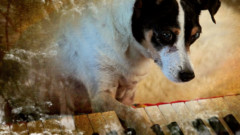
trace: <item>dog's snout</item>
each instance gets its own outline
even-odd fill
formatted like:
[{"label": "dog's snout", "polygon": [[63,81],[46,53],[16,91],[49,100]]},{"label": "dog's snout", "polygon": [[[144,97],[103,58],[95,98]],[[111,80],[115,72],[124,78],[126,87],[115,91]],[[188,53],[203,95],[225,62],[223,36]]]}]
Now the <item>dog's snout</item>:
[{"label": "dog's snout", "polygon": [[190,71],[180,71],[179,73],[179,77],[181,81],[186,82],[192,80],[195,76],[194,72]]}]

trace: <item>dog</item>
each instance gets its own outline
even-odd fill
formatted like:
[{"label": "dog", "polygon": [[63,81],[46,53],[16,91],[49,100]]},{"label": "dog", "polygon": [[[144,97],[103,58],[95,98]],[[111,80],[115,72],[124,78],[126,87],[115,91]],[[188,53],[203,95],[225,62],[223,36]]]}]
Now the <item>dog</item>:
[{"label": "dog", "polygon": [[199,23],[199,15],[202,10],[208,10],[214,23],[215,23],[214,15],[216,14],[221,4],[219,0],[126,0],[115,0],[111,1],[92,1],[88,3],[79,18],[73,22],[69,21],[72,19],[67,18],[70,23],[63,25],[64,36],[60,42],[63,44],[60,50],[60,57],[61,63],[65,66],[64,68],[72,76],[74,76],[84,84],[90,97],[92,109],[96,112],[109,111],[115,110],[119,118],[125,121],[126,125],[135,128],[138,134],[154,134],[151,130],[151,123],[148,122],[129,106],[133,104],[134,100],[135,91],[134,87],[144,76],[147,72],[149,63],[152,59],[160,67],[167,78],[172,81],[177,82],[186,82],[191,80],[195,77],[192,64],[190,63],[188,54],[190,46],[200,37],[201,31],[201,27]]},{"label": "dog", "polygon": [[[201,31],[201,27],[199,23],[199,15],[202,10],[208,10],[214,23],[215,23],[214,15],[216,14],[221,4],[219,0],[113,0],[109,1],[103,0],[84,0],[80,2],[80,8],[73,9],[62,16],[58,34],[59,34],[56,59],[55,63],[60,70],[62,74],[72,77],[74,81],[82,85],[71,92],[66,92],[67,97],[74,103],[82,99],[75,95],[80,91],[86,90],[91,104],[91,109],[95,112],[115,111],[120,119],[129,127],[135,128],[138,135],[147,135],[154,134],[151,128],[152,124],[145,119],[135,110],[130,106],[134,103],[135,87],[140,80],[147,74],[149,62],[154,61],[162,70],[165,76],[170,80],[174,82],[186,82],[191,80],[195,77],[192,64],[190,62],[188,54],[190,51],[190,46],[200,37]],[[51,112],[56,114],[59,107],[53,107]],[[52,100],[54,106],[60,106],[57,102]]]}]

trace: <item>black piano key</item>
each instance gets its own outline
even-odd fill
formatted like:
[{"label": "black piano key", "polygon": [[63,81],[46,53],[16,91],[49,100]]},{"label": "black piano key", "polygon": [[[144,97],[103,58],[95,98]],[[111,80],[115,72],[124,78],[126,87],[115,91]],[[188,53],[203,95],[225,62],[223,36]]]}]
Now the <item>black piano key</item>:
[{"label": "black piano key", "polygon": [[156,134],[157,135],[164,135],[164,134],[160,126],[158,125],[160,124],[155,124],[151,127],[152,129]]},{"label": "black piano key", "polygon": [[208,121],[210,125],[217,135],[229,135],[229,134],[222,124],[218,118],[214,116],[214,117],[209,118]]},{"label": "black piano key", "polygon": [[232,114],[230,114],[224,117],[224,121],[225,121],[231,130],[234,134],[238,134],[236,133],[240,134],[240,125],[236,119]]},{"label": "black piano key", "polygon": [[106,134],[107,135],[118,135],[117,131],[111,131]]},{"label": "black piano key", "polygon": [[128,128],[124,131],[125,135],[136,135],[136,133],[135,129],[131,128]]},{"label": "black piano key", "polygon": [[199,135],[211,135],[210,131],[209,130],[201,119],[197,119],[192,122],[193,126],[198,132]]},{"label": "black piano key", "polygon": [[183,133],[179,126],[176,122],[173,122],[168,125],[167,126],[170,131],[171,135],[183,135]]}]

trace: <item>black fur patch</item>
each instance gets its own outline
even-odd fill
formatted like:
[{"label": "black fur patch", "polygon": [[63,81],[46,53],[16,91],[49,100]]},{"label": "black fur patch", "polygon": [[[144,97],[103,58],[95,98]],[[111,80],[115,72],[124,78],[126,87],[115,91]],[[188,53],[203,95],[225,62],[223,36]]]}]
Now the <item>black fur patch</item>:
[{"label": "black fur patch", "polygon": [[[135,4],[134,11],[132,19],[132,29],[133,35],[138,42],[141,43],[144,38],[144,30],[151,30],[161,33],[159,32],[166,31],[170,31],[171,28],[178,28],[180,27],[177,21],[177,19],[179,11],[178,3],[174,0],[164,0],[159,4],[157,4],[156,0],[137,0]],[[155,46],[155,48],[159,50],[164,44],[157,42],[156,37],[156,35],[153,35],[152,40]],[[173,39],[172,44],[176,41],[176,35],[173,35]]]},{"label": "black fur patch", "polygon": [[185,15],[185,43],[188,47],[189,46],[193,43],[194,43],[196,39],[194,40],[192,39],[191,32],[194,26],[195,27],[199,27],[199,32],[201,32],[201,27],[199,23],[199,17],[201,10],[196,1],[194,0],[181,0],[181,4],[183,8]]}]

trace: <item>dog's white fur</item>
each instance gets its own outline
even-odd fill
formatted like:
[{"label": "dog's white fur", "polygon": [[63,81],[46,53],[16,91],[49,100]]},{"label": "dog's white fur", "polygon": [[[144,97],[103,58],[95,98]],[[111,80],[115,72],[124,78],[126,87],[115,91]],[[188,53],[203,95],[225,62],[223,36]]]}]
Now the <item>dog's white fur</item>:
[{"label": "dog's white fur", "polygon": [[[60,47],[59,51],[61,63],[67,72],[73,75],[83,82],[91,92],[89,93],[92,98],[95,94],[97,92],[115,89],[121,75],[129,82],[138,81],[135,77],[141,75],[139,76],[146,74],[141,67],[147,67],[148,59],[144,58],[143,49],[139,43],[137,43],[132,35],[131,28],[131,23],[132,11],[135,0],[122,0],[120,1],[100,1],[102,2],[91,1],[86,4],[79,16],[70,17],[67,15],[62,18],[64,18],[63,22],[69,21],[63,25],[63,29],[64,36],[62,41],[60,41],[63,47]],[[114,68],[114,71],[108,70]],[[71,11],[69,14],[73,14]]]},{"label": "dog's white fur", "polygon": [[[187,70],[185,69],[192,71],[192,65],[190,61],[186,50],[185,43],[184,33],[185,23],[185,17],[183,9],[180,3],[180,0],[177,0],[179,7],[179,12],[178,21],[180,25],[180,32],[178,36],[177,37],[178,39],[176,43],[171,47],[167,46],[160,51],[160,58],[162,62],[162,70],[165,76],[169,79],[175,82],[181,82],[181,80],[179,78],[178,73],[182,71],[183,70]],[[175,51],[169,51],[172,49],[177,50]],[[169,53],[170,52],[172,53]]]},{"label": "dog's white fur", "polygon": [[[112,0],[108,1],[104,0],[85,0],[80,8],[76,8],[68,12],[63,16],[59,43],[62,44],[59,48],[58,52],[59,56],[59,62],[64,69],[65,73],[75,77],[85,85],[89,93],[92,106],[95,111],[105,111],[114,110],[121,119],[125,120],[127,124],[134,127],[139,134],[149,134],[153,133],[150,129],[151,123],[142,118],[135,110],[125,105],[131,105],[133,102],[135,92],[134,88],[137,83],[147,72],[150,60],[154,59],[159,61],[158,63],[162,68],[165,75],[171,80],[178,82],[178,72],[184,68],[191,68],[184,42],[184,13],[179,0],[178,1],[180,9],[178,20],[179,21],[181,30],[177,41],[174,45],[176,51],[169,53],[172,47],[164,47],[160,52],[156,52],[151,43],[147,38],[148,35],[146,33],[146,41],[141,44],[136,41],[132,35],[131,22],[135,0]],[[151,31],[147,32],[151,37]],[[118,102],[116,98],[121,102],[123,103]]]},{"label": "dog's white fur", "polygon": [[[126,121],[127,125],[134,127],[139,134],[152,134],[151,127],[150,129],[151,123],[147,121],[142,117],[133,109],[125,105],[125,103],[129,105],[133,103],[133,97],[135,92],[134,87],[141,77],[145,75],[148,66],[149,59],[144,56],[148,54],[145,50],[134,38],[131,31],[131,19],[135,0],[115,0],[107,1],[103,0],[99,1],[88,1],[82,8],[81,12],[76,13],[79,9],[71,11],[63,16],[62,32],[59,33],[63,35],[59,42],[64,45],[60,46],[58,54],[60,58],[59,64],[63,65],[64,71],[82,82],[87,89],[91,100],[92,107],[94,111],[105,111],[114,110],[120,118]],[[116,100],[117,97],[122,103]],[[75,13],[75,17],[71,15]]]}]

